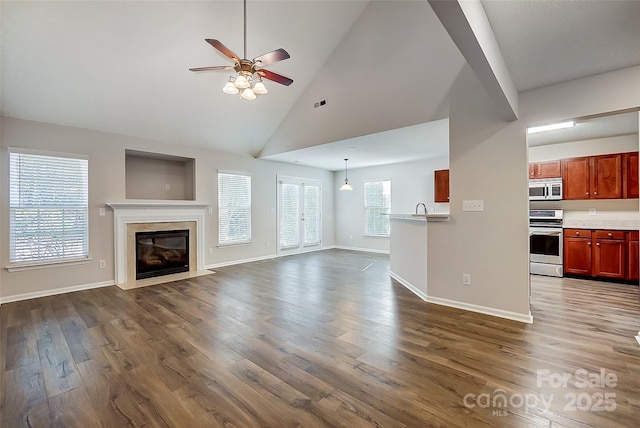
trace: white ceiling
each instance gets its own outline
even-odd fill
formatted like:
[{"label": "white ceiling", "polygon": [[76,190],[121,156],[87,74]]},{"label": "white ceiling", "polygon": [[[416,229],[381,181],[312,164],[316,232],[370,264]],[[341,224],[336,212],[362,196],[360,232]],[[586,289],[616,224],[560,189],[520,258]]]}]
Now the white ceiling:
[{"label": "white ceiling", "polygon": [[359,168],[448,156],[449,142],[448,118],[425,123],[353,138],[264,157],[266,159],[299,164],[337,171],[346,169],[344,159],[349,159],[348,168]]},{"label": "white ceiling", "polygon": [[583,120],[576,120],[575,127],[558,130],[529,134],[527,138],[529,146],[539,146],[567,142],[580,141],[633,134],[638,134],[639,126],[639,112],[636,111]]},{"label": "white ceiling", "polygon": [[[235,52],[242,55],[242,1],[228,1],[121,2],[109,1],[79,2],[55,1],[39,2],[1,1],[1,55],[2,115],[98,130],[181,144],[201,145],[252,157],[260,153],[274,135],[305,148],[267,158],[340,170],[346,157],[351,167],[379,164],[384,160],[435,157],[442,149],[439,143],[443,121],[428,126],[419,124],[446,117],[446,100],[441,99],[448,86],[443,76],[456,76],[462,59],[425,1],[248,1],[248,56],[252,58],[282,46],[292,57],[268,68],[295,80],[289,88],[267,81],[270,93],[251,103],[220,92],[228,76],[227,72],[191,73],[187,68],[230,63],[203,40],[215,37]],[[640,64],[640,1],[519,1],[502,0],[482,2],[518,91]],[[314,132],[304,132],[306,126],[295,126],[307,104],[330,93],[329,108],[304,113]],[[417,82],[405,78],[408,67],[421,77]],[[417,102],[431,109],[416,109]],[[420,96],[406,96],[416,89]]]}]

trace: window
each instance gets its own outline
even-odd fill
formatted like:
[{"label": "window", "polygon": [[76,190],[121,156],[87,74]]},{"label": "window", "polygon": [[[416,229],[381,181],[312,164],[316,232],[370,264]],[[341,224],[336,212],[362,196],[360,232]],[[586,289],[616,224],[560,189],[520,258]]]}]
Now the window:
[{"label": "window", "polygon": [[303,196],[304,232],[304,239],[303,241],[305,246],[318,245],[321,243],[321,221],[320,214],[321,216],[320,201],[321,189],[320,185],[312,184],[303,184],[303,188],[304,192]]},{"label": "window", "polygon": [[49,262],[75,260],[88,257],[88,159],[70,156],[53,156],[11,149],[9,154],[10,263]]},{"label": "window", "polygon": [[230,173],[226,173],[218,172],[218,211],[219,245],[226,245],[247,243],[251,241],[251,177],[247,175]]},{"label": "window", "polygon": [[390,232],[390,220],[388,215],[390,210],[391,186],[390,180],[384,180],[382,181],[368,181],[364,183],[365,211],[365,235],[374,236],[389,236]]}]

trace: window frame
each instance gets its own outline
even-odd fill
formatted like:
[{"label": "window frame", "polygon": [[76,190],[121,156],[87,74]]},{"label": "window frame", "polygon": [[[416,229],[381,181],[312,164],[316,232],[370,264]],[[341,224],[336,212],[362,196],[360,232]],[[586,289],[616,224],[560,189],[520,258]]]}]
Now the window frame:
[{"label": "window frame", "polygon": [[[85,264],[91,262],[90,253],[90,232],[89,187],[90,179],[89,174],[89,156],[83,154],[40,150],[14,147],[9,147],[7,160],[8,180],[8,200],[9,222],[8,232],[9,238],[9,246],[8,251],[9,263],[5,268],[10,272],[46,268],[60,266]],[[86,196],[85,194],[86,205],[82,205],[80,211],[84,210],[84,218],[85,224],[83,236],[83,250],[84,254],[79,256],[75,255],[66,257],[46,258],[34,258],[27,260],[16,260],[14,252],[12,248],[15,237],[15,229],[12,227],[13,209],[26,208],[21,205],[12,205],[11,188],[12,190],[12,164],[11,159],[13,154],[23,156],[36,156],[63,159],[74,159],[85,161],[86,174],[84,183],[82,183],[86,188]],[[38,205],[33,205],[28,208],[42,209],[51,207],[41,203]],[[78,211],[78,205],[74,205],[74,211]],[[71,208],[70,204],[65,207]],[[64,210],[64,204],[61,209]]]},{"label": "window frame", "polygon": [[[253,226],[252,228],[253,217],[252,213],[253,209],[253,176],[249,173],[236,171],[222,170],[218,170],[217,173],[218,187],[217,185],[218,193],[218,206],[217,204],[218,211],[218,243],[217,247],[221,248],[242,245],[247,245],[253,243]],[[248,238],[244,239],[221,241],[221,218],[220,214],[223,209],[229,209],[221,205],[221,175],[245,177],[249,178],[249,204],[250,202],[248,213],[249,217],[248,226]]]},{"label": "window frame", "polygon": [[[363,181],[363,200],[364,208],[363,217],[364,235],[365,237],[384,238],[390,238],[390,218],[389,216],[391,208],[392,188],[392,179],[370,179]],[[372,233],[368,231],[369,227],[368,218],[369,218],[368,214],[370,209],[380,207],[371,207],[367,205],[367,184],[376,183],[383,183],[388,181],[389,185],[389,202],[388,206],[382,208],[387,210],[386,214],[381,214],[382,216],[386,215],[386,218],[389,225],[389,233],[384,234]]]}]

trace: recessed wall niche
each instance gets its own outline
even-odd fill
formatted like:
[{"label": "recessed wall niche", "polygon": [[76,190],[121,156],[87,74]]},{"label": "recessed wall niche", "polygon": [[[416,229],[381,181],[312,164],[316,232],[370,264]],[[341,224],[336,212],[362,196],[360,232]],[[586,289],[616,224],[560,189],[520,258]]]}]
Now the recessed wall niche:
[{"label": "recessed wall niche", "polygon": [[131,150],[125,150],[125,165],[126,199],[165,200],[195,200],[195,159],[169,155]]}]

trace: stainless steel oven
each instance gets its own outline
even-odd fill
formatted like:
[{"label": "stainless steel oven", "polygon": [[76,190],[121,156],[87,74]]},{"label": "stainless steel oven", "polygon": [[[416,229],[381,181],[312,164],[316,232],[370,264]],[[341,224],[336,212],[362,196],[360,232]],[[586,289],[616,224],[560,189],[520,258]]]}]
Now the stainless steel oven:
[{"label": "stainless steel oven", "polygon": [[530,259],[530,273],[543,275],[563,277],[563,240],[562,217],[562,210],[530,210],[529,217]]}]

